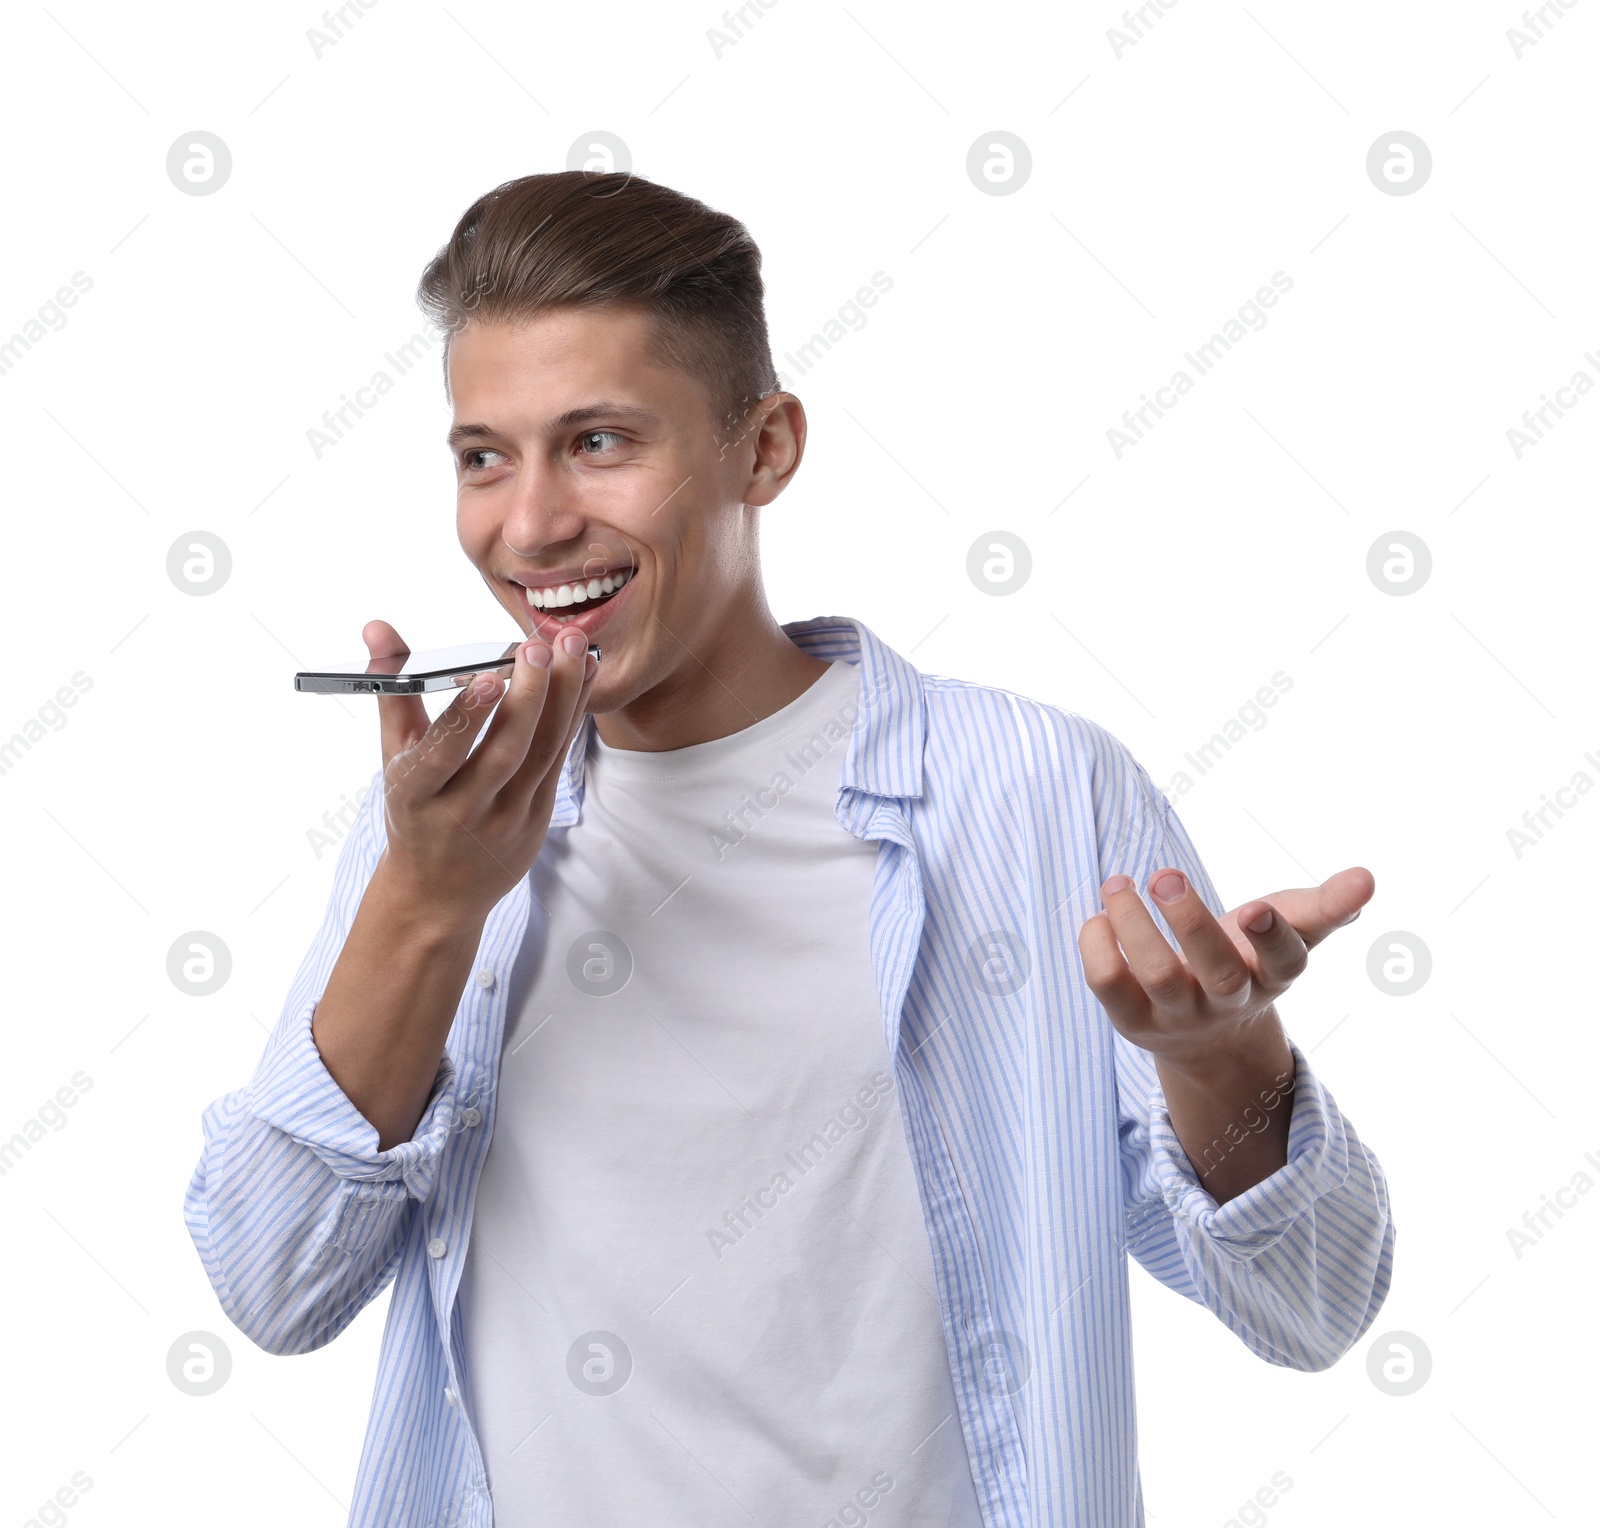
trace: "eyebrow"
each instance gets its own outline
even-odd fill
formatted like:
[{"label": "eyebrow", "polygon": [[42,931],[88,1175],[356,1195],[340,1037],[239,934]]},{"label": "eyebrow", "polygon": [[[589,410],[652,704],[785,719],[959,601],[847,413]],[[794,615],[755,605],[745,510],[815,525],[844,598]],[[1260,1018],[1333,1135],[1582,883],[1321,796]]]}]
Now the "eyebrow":
[{"label": "eyebrow", "polygon": [[[653,411],[641,406],[603,401],[569,410],[549,421],[545,428],[547,434],[558,435],[583,425],[605,420],[650,425],[659,423],[659,416]],[[479,422],[465,422],[452,427],[446,437],[447,445],[454,448],[468,441],[495,437],[499,433],[487,424]]]}]

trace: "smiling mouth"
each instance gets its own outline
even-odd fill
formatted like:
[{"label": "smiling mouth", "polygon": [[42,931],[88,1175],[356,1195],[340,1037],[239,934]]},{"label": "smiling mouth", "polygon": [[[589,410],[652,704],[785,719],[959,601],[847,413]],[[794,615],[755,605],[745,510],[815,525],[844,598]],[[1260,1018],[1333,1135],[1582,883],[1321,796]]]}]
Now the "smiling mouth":
[{"label": "smiling mouth", "polygon": [[634,569],[622,569],[599,578],[540,588],[524,586],[524,594],[531,609],[563,625],[588,611],[604,605],[633,579]]}]

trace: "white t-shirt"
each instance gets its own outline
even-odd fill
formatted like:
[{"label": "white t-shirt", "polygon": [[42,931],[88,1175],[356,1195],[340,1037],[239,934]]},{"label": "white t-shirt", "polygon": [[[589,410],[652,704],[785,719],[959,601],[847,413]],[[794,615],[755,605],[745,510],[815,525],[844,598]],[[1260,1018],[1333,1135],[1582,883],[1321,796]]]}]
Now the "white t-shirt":
[{"label": "white t-shirt", "polygon": [[580,823],[553,831],[530,876],[549,934],[531,923],[513,975],[491,1145],[475,1197],[472,1235],[459,1292],[469,1412],[483,1445],[498,1528],[564,1523],[806,1528],[981,1528],[954,1397],[927,1239],[901,1119],[867,935],[877,843],[855,839],[832,816],[859,694],[859,669],[840,660],[789,706],[730,736],[665,753],[613,749],[591,738]]}]

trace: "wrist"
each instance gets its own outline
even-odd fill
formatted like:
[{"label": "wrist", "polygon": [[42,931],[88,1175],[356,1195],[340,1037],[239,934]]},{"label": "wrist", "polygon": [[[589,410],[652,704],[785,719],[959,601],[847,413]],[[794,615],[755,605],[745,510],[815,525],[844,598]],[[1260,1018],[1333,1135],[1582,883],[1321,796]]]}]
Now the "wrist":
[{"label": "wrist", "polygon": [[1163,1082],[1174,1081],[1194,1090],[1233,1092],[1241,1086],[1272,1087],[1285,1092],[1293,1087],[1295,1063],[1285,1032],[1274,1007],[1270,1005],[1246,1025],[1225,1035],[1214,1035],[1193,1047],[1157,1053],[1154,1060]]},{"label": "wrist", "polygon": [[434,893],[396,867],[386,848],[374,870],[361,906],[364,912],[371,906],[372,914],[393,939],[438,949],[469,942],[476,948],[489,912]]}]

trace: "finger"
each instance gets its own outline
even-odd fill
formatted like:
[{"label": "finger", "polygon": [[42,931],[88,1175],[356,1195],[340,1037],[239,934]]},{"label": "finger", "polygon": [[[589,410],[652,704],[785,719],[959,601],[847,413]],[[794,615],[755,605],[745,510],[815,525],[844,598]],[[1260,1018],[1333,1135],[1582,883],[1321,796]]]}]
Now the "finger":
[{"label": "finger", "polygon": [[587,712],[587,703],[599,675],[599,660],[593,658],[585,652],[583,661],[586,666],[585,675],[574,703],[572,716],[558,757],[564,759],[584,722]]},{"label": "finger", "polygon": [[[514,651],[511,679],[500,708],[462,774],[464,784],[470,780],[470,789],[490,794],[499,793],[513,778],[526,757],[545,707],[550,683],[547,645],[535,639],[521,643]],[[532,660],[530,654],[545,658],[543,663]]]},{"label": "finger", "polygon": [[1099,912],[1087,920],[1079,931],[1079,946],[1086,983],[1121,1030],[1141,1032],[1152,1025],[1149,996],[1127,965],[1108,916]]},{"label": "finger", "polygon": [[[382,696],[378,698],[382,760],[386,770],[392,758],[414,744],[425,732],[430,722],[420,696],[406,696]],[[362,635],[371,659],[378,659],[408,653],[409,649],[392,625],[376,618],[365,625]]]},{"label": "finger", "polygon": [[1155,924],[1130,878],[1119,874],[1108,879],[1101,888],[1106,917],[1134,975],[1154,1006],[1168,1013],[1193,1012],[1200,1006],[1202,993],[1176,950]]},{"label": "finger", "polygon": [[1308,946],[1313,946],[1336,929],[1354,921],[1375,891],[1375,879],[1365,867],[1356,866],[1346,869],[1325,880],[1317,890],[1320,916],[1316,925],[1306,937]]},{"label": "finger", "polygon": [[1174,868],[1162,867],[1152,875],[1148,890],[1178,941],[1193,978],[1212,1006],[1223,1009],[1245,1005],[1251,994],[1253,974],[1233,940],[1223,928],[1185,874]]},{"label": "finger", "polygon": [[1257,899],[1238,908],[1239,927],[1250,941],[1256,958],[1260,984],[1273,993],[1291,984],[1308,965],[1308,944],[1293,925],[1264,899]]},{"label": "finger", "polygon": [[[1352,867],[1334,875],[1316,887],[1286,889],[1255,900],[1270,905],[1298,931],[1309,947],[1314,947],[1336,929],[1354,921],[1375,890],[1374,877],[1363,867]],[[1236,912],[1244,915],[1245,909],[1242,905]]]},{"label": "finger", "polygon": [[471,685],[435,718],[420,737],[396,757],[386,772],[388,789],[405,780],[423,794],[437,794],[458,775],[481,728],[502,694],[502,682],[497,672],[478,674]]},{"label": "finger", "polygon": [[565,760],[585,716],[584,706],[598,670],[598,664],[588,657],[585,643],[575,655],[564,652],[558,633],[550,667],[550,681],[543,709],[526,755],[513,780],[506,785],[507,793],[526,811],[542,786],[553,780],[556,767]]}]

